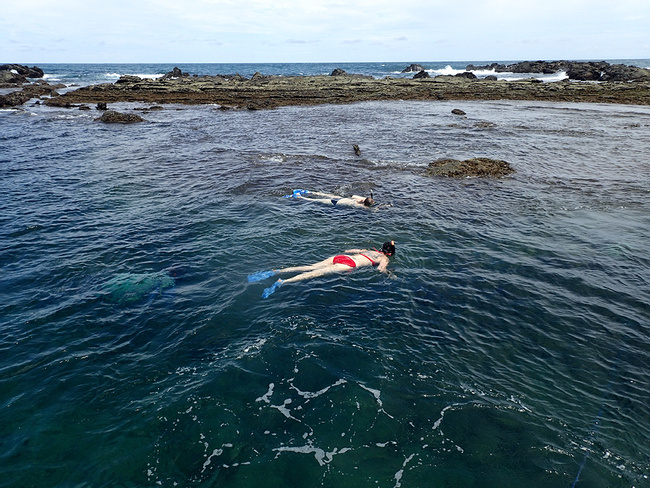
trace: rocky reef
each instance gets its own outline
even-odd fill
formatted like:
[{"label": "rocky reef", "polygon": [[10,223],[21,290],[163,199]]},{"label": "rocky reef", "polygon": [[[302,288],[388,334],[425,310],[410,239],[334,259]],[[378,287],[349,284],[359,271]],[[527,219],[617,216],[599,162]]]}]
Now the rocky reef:
[{"label": "rocky reef", "polygon": [[27,66],[15,64],[4,64],[0,66],[0,88],[8,88],[22,84],[27,83],[29,78],[35,79],[38,78],[43,78],[44,74],[41,68],[35,66],[31,68]]},{"label": "rocky reef", "polygon": [[[478,78],[469,71],[453,76],[431,76],[424,70],[419,70],[413,78],[391,78],[376,79],[369,76],[349,74],[338,68],[329,75],[307,76],[273,76],[256,73],[249,79],[238,74],[206,76],[190,75],[177,68],[156,80],[129,75],[120,77],[116,82],[82,87],[59,96],[56,91],[61,85],[50,86],[42,80],[25,84],[22,80],[10,86],[23,89],[0,96],[0,107],[20,105],[33,98],[42,98],[47,105],[63,107],[77,107],[81,104],[105,104],[117,102],[142,102],[156,105],[165,104],[216,104],[225,109],[269,109],[290,105],[334,104],[383,100],[523,100],[633,104],[650,105],[650,70],[630,66],[557,61],[559,62],[529,62],[507,65],[467,66],[468,70],[491,69],[495,71],[536,72],[554,72],[565,69],[576,79],[598,78],[597,83],[582,83],[566,80],[555,82],[543,82],[534,78],[522,80],[498,80],[493,76]],[[4,69],[15,77],[19,72],[16,68]],[[409,69],[417,69],[423,66],[413,65]]]},{"label": "rocky reef", "polygon": [[454,159],[440,159],[429,164],[425,172],[426,176],[433,176],[459,178],[470,177],[482,177],[497,178],[505,176],[515,172],[511,165],[505,161],[486,158],[474,158],[462,161]]},{"label": "rocky reef", "polygon": [[56,90],[64,87],[64,85],[51,85],[42,79],[44,75],[42,69],[35,66],[31,68],[27,66],[15,64],[4,64],[0,66],[0,88],[4,89],[9,88],[16,90],[0,96],[0,108],[19,106],[34,98],[58,96]]},{"label": "rocky reef", "polygon": [[216,104],[223,107],[256,110],[291,105],[308,105],[345,103],[381,100],[529,100],[635,104],[650,105],[650,79],[631,82],[576,83],[567,80],[546,83],[534,78],[515,81],[480,79],[468,72],[455,76],[424,77],[415,79],[393,78],[376,79],[367,76],[346,74],[343,70],[336,70],[330,75],[306,76],[265,76],[257,73],[250,79],[237,75],[195,76],[175,70],[172,75],[153,80],[125,75],[115,82],[84,87],[47,100],[47,105],[66,106],[81,103],[141,102],[155,104]]}]

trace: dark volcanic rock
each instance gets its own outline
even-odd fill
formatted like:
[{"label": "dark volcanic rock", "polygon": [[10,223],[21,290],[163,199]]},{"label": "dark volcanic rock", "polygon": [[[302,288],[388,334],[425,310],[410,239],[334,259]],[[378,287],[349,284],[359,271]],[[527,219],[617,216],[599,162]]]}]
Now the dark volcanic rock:
[{"label": "dark volcanic rock", "polygon": [[466,72],[456,74],[456,75],[453,76],[460,78],[473,79],[477,79],[476,75],[468,71],[464,71]]},{"label": "dark volcanic rock", "polygon": [[552,74],[565,70],[569,79],[580,81],[650,81],[650,70],[633,66],[629,66],[620,64],[612,65],[604,61],[595,62],[557,61],[548,62],[544,61],[526,61],[507,65],[495,63],[482,66],[469,65],[465,68],[469,71],[484,70],[494,70],[495,72],[532,73]]},{"label": "dark volcanic rock", "polygon": [[453,114],[462,116],[467,115],[465,114],[467,113],[460,109],[454,109],[450,112]]},{"label": "dark volcanic rock", "polygon": [[452,159],[443,159],[431,162],[424,173],[428,176],[436,176],[460,178],[467,177],[500,177],[508,175],[516,171],[506,162],[501,160],[497,160],[486,158],[474,158],[463,161]]},{"label": "dark volcanic rock", "polygon": [[130,114],[122,113],[111,110],[107,110],[103,115],[95,120],[100,121],[107,123],[119,123],[126,124],[133,123],[142,122],[145,120],[138,115],[134,114]]},{"label": "dark volcanic rock", "polygon": [[427,71],[423,70],[421,70],[413,76],[413,79],[418,79],[431,78],[431,77]]},{"label": "dark volcanic rock", "polygon": [[425,68],[418,64],[411,64],[401,72],[403,73],[418,72],[425,71]]},{"label": "dark volcanic rock", "polygon": [[330,75],[331,76],[342,76],[347,75],[347,72],[345,70],[338,68],[334,69]]},{"label": "dark volcanic rock", "polygon": [[123,75],[114,83],[118,84],[137,83],[144,81],[140,77],[132,75]]},{"label": "dark volcanic rock", "polygon": [[22,105],[32,98],[46,96],[56,97],[58,94],[55,90],[58,88],[64,87],[64,85],[49,85],[47,82],[39,81],[40,82],[28,84],[23,86],[22,90],[9,93],[5,95],[0,95],[0,107],[13,106],[17,106]]},{"label": "dark volcanic rock", "polygon": [[253,82],[258,83],[262,83],[270,81],[275,77],[271,75],[262,75],[261,73],[257,72],[251,77],[250,81]]},{"label": "dark volcanic rock", "polygon": [[5,95],[0,95],[0,108],[5,107],[10,107],[22,105],[32,98],[32,96],[28,94],[21,90],[21,91],[12,92]]},{"label": "dark volcanic rock", "polygon": [[10,85],[8,86],[19,85],[25,83],[28,81],[26,77],[17,73],[15,73],[11,70],[0,70],[0,86],[5,86]]},{"label": "dark volcanic rock", "polygon": [[569,79],[580,81],[598,81],[601,76],[601,70],[593,67],[585,66],[577,66],[569,69],[566,73]]},{"label": "dark volcanic rock", "polygon": [[187,73],[182,72],[178,67],[174,67],[173,70],[163,75],[161,79],[166,79],[183,78],[191,76]]},{"label": "dark volcanic rock", "polygon": [[41,68],[35,66],[30,68],[31,67],[15,64],[4,64],[0,66],[0,72],[5,71],[11,72],[13,70],[19,75],[26,78],[41,78],[45,75]]},{"label": "dark volcanic rock", "polygon": [[616,65],[612,65],[605,69],[600,77],[600,81],[650,81],[650,70],[626,65],[618,64]]}]

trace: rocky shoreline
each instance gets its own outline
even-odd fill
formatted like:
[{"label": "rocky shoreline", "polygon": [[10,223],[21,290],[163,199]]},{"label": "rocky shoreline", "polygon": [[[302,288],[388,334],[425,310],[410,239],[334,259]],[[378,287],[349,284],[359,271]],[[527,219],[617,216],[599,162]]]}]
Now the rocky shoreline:
[{"label": "rocky shoreline", "polygon": [[[331,75],[305,76],[267,76],[257,73],[249,79],[239,75],[193,76],[183,72],[177,68],[159,79],[144,79],[134,76],[123,76],[115,82],[84,87],[59,95],[57,89],[41,80],[24,85],[21,90],[0,96],[0,107],[21,105],[34,98],[39,98],[48,106],[88,108],[87,104],[107,104],[119,102],[140,102],[150,104],[215,104],[224,109],[270,109],[290,105],[334,104],[382,100],[521,100],[608,103],[650,105],[650,70],[622,65],[610,65],[603,63],[558,62],[528,62],[509,65],[467,66],[472,70],[485,69],[532,73],[565,70],[571,70],[583,79],[599,75],[598,82],[571,81],[543,82],[534,78],[516,81],[497,80],[493,77],[479,79],[470,71],[454,76],[441,76],[431,77],[416,64],[406,69],[416,73],[413,78],[391,78],[377,79],[336,70]],[[17,65],[3,65],[12,67],[10,71],[18,73]],[[35,66],[30,73],[38,74]],[[23,82],[13,85],[20,89]]]}]

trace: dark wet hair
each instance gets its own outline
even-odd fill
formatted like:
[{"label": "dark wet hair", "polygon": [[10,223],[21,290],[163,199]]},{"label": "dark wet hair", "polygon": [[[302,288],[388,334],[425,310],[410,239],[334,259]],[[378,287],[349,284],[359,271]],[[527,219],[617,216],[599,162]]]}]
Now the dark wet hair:
[{"label": "dark wet hair", "polygon": [[363,202],[363,205],[367,207],[369,207],[373,205],[375,203],[373,198],[371,197],[366,197]]},{"label": "dark wet hair", "polygon": [[383,244],[381,252],[386,255],[391,256],[395,255],[395,245],[394,241],[388,241]]}]

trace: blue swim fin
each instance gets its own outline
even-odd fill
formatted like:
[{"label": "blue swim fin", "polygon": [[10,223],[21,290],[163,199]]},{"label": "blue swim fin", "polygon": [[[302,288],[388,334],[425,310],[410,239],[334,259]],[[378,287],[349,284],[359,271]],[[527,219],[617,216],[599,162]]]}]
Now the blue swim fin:
[{"label": "blue swim fin", "polygon": [[296,198],[309,193],[309,190],[303,189],[294,189],[290,195],[285,195],[284,198]]},{"label": "blue swim fin", "polygon": [[249,275],[248,276],[248,282],[256,282],[261,281],[270,277],[274,275],[276,271],[270,270],[266,271],[261,271],[253,273]]},{"label": "blue swim fin", "polygon": [[283,281],[282,279],[278,279],[273,285],[263,290],[262,298],[267,298],[278,288],[282,285]]}]

